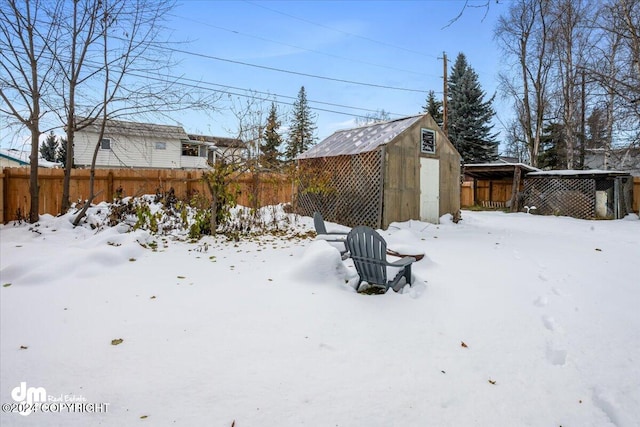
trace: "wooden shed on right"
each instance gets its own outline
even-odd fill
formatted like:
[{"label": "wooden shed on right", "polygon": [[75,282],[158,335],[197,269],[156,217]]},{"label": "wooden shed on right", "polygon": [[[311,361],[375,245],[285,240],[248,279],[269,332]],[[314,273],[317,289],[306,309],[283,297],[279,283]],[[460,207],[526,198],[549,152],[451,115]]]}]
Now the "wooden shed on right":
[{"label": "wooden shed on right", "polygon": [[524,189],[521,195],[522,204],[528,207],[532,214],[568,216],[581,219],[619,219],[633,212],[633,179],[629,172],[605,170],[553,170],[551,171],[531,172],[527,174],[524,180]]}]

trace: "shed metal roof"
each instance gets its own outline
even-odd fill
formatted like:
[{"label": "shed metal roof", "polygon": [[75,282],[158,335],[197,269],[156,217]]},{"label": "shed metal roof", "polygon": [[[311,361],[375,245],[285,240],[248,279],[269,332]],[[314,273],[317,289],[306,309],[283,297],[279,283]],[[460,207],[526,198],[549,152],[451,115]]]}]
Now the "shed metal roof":
[{"label": "shed metal roof", "polygon": [[540,169],[521,163],[495,162],[497,163],[467,164],[464,165],[464,174],[477,179],[491,179],[512,178],[514,175],[515,168],[520,168],[525,173],[531,173],[540,171]]},{"label": "shed metal roof", "polygon": [[305,152],[300,154],[297,158],[301,159],[327,157],[346,155],[351,155],[373,151],[378,147],[386,144],[390,142],[400,134],[424,116],[422,115],[407,117],[385,122],[381,122],[359,127],[335,132],[331,135]]}]

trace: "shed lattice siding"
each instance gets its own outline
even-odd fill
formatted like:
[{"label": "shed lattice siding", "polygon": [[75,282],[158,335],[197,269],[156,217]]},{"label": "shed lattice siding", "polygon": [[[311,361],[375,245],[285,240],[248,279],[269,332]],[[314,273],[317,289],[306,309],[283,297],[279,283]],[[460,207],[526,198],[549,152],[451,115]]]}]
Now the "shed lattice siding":
[{"label": "shed lattice siding", "polygon": [[525,179],[523,195],[523,203],[528,207],[534,206],[537,208],[530,212],[545,215],[560,215],[583,219],[593,219],[596,217],[595,208],[595,199],[596,183],[594,179]]},{"label": "shed lattice siding", "polygon": [[[297,213],[306,216],[312,216],[315,211],[321,212],[325,220],[353,227],[360,225],[365,225],[379,229],[382,216],[382,194],[383,180],[381,164],[381,150],[376,150],[356,155],[306,159],[301,159],[299,165],[302,178],[298,188]],[[318,178],[326,182],[321,191],[318,191],[314,178]]]}]

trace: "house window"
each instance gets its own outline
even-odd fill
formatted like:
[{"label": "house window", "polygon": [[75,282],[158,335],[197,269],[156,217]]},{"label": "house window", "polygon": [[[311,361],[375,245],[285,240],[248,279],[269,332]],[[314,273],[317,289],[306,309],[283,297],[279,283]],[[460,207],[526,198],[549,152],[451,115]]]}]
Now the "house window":
[{"label": "house window", "polygon": [[421,129],[421,152],[424,153],[435,154],[435,131],[427,129]]},{"label": "house window", "polygon": [[108,138],[103,138],[100,142],[100,148],[103,150],[110,150],[111,148],[111,140]]},{"label": "house window", "polygon": [[166,142],[155,142],[155,149],[160,150],[166,150]]},{"label": "house window", "polygon": [[193,156],[197,157],[199,154],[198,145],[196,144],[182,143],[182,156]]}]

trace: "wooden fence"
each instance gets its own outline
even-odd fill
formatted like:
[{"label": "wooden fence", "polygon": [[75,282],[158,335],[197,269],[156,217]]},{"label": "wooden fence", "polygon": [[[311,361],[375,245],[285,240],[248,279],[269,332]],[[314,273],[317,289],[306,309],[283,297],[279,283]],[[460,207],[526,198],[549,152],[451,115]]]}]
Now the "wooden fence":
[{"label": "wooden fence", "polygon": [[461,207],[469,207],[475,205],[479,205],[487,207],[504,208],[511,198],[512,184],[511,180],[506,181],[492,180],[475,180],[476,186],[474,190],[474,181],[464,181],[461,188]]},{"label": "wooden fence", "polygon": [[[124,196],[133,196],[145,194],[154,194],[158,191],[167,191],[173,187],[177,197],[182,198],[197,192],[208,197],[208,192],[202,179],[202,171],[162,170],[101,169],[96,171],[95,191],[99,193],[94,202],[112,201],[116,190],[122,188]],[[251,174],[245,174],[236,180],[239,192],[238,204],[250,207],[256,195],[260,206],[291,202],[295,189],[287,175],[273,174],[260,174],[257,182]],[[28,215],[30,203],[29,198],[29,168],[5,168],[0,170],[0,223],[5,223]],[[48,213],[54,215],[59,214],[62,192],[63,170],[39,168],[40,200],[40,214]],[[476,192],[478,200],[498,203],[509,199],[510,189],[497,180],[491,184],[479,182]],[[89,178],[89,170],[81,169],[73,169],[71,178],[70,193],[72,201],[84,200],[88,196]],[[467,207],[475,205],[473,183],[469,181],[462,184],[461,193],[461,207]],[[640,213],[640,177],[634,177],[633,208],[636,213]]]},{"label": "wooden fence", "polygon": [[633,210],[640,215],[640,177],[634,177],[633,199]]},{"label": "wooden fence", "polygon": [[[135,196],[165,192],[172,188],[178,198],[184,198],[199,193],[208,198],[209,192],[202,178],[203,171],[133,169],[96,169],[94,188],[97,195],[93,203],[105,201],[111,202],[117,191],[121,188],[123,196]],[[251,207],[257,198],[258,206],[263,206],[291,202],[294,189],[290,178],[285,175],[264,173],[257,175],[245,174],[232,181],[238,190],[238,204]],[[3,168],[0,174],[0,223],[5,223],[23,217],[28,217],[30,204],[29,185],[30,168],[25,168]],[[60,169],[39,168],[38,175],[39,188],[39,213],[56,215],[60,213],[64,171]],[[71,202],[85,200],[89,194],[89,181],[90,171],[86,169],[74,169],[71,174],[70,191]]]},{"label": "wooden fence", "polygon": [[473,187],[473,181],[463,181],[461,188],[461,202],[460,204],[462,208],[473,206],[475,204],[474,200]]}]

